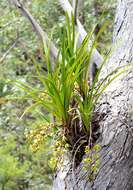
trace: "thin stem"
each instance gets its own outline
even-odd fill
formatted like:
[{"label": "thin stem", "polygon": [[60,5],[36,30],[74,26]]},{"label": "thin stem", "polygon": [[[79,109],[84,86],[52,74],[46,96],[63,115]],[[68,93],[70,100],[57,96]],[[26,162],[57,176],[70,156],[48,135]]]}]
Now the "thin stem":
[{"label": "thin stem", "polygon": [[2,183],[2,189],[0,190],[5,190],[5,183]]},{"label": "thin stem", "polygon": [[78,11],[78,0],[75,0],[76,2],[74,9],[74,20],[76,26],[77,23]]}]

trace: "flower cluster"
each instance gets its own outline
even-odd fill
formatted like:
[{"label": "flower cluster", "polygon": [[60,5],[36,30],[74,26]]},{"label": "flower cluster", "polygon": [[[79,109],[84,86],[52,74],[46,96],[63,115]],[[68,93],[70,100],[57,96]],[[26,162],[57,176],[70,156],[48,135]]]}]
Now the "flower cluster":
[{"label": "flower cluster", "polygon": [[99,161],[100,156],[99,152],[101,148],[102,147],[98,144],[96,144],[91,150],[88,145],[87,147],[86,145],[85,149],[85,153],[87,157],[86,156],[83,160],[83,170],[85,171],[89,171],[89,175],[88,176],[90,181],[92,181],[95,175],[97,174],[100,163],[100,159]]},{"label": "flower cluster", "polygon": [[[50,154],[52,154],[51,159],[49,161],[49,166],[53,169],[55,169],[57,166],[58,168],[63,164],[64,160],[63,157],[69,147],[70,146],[66,143],[66,139],[65,136],[61,133],[63,132],[59,131],[58,132],[55,136],[54,131],[54,127],[55,127],[53,123],[46,125],[38,126],[38,128],[30,131],[26,135],[27,140],[30,142],[30,146],[33,152],[37,152],[48,136],[52,137],[53,139],[53,143],[52,141],[53,146],[51,146],[52,151],[51,152]],[[53,137],[54,135],[54,139]]]},{"label": "flower cluster", "polygon": [[64,153],[67,153],[67,148],[68,150],[69,146],[65,141],[63,137],[61,138],[60,138],[57,140],[56,141],[54,146],[53,147],[53,155],[50,161],[49,162],[49,166],[53,169],[57,167],[58,168],[60,168],[64,161],[64,157],[62,157],[66,154]]},{"label": "flower cluster", "polygon": [[49,135],[49,136],[53,135],[51,133],[52,126],[53,128],[54,126],[52,123],[48,125],[44,125],[40,126],[36,129],[32,130],[28,133],[27,132],[26,137],[31,144],[31,148],[33,152],[34,152],[38,151],[40,147],[43,143],[45,138]]}]

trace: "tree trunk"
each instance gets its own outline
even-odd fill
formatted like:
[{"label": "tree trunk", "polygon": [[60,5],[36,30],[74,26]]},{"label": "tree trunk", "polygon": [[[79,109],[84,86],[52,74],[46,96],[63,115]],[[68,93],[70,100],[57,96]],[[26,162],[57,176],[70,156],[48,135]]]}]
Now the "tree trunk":
[{"label": "tree trunk", "polygon": [[[87,175],[81,168],[82,163],[73,173],[71,170],[71,161],[67,158],[65,163],[62,167],[60,171],[58,171],[53,184],[53,190],[107,190],[133,190],[133,74],[130,70],[129,72],[116,79],[108,88],[103,96],[99,106],[99,112],[105,115],[104,119],[100,123],[101,136],[98,142],[101,144],[102,148],[100,152],[100,160],[101,162],[98,174],[95,178],[92,183],[89,183]],[[113,38],[113,42],[115,47],[111,57],[108,63],[104,69],[104,73],[106,74],[112,69],[119,66],[128,65],[133,61],[133,0],[119,0],[119,1],[116,13],[115,25]]]}]

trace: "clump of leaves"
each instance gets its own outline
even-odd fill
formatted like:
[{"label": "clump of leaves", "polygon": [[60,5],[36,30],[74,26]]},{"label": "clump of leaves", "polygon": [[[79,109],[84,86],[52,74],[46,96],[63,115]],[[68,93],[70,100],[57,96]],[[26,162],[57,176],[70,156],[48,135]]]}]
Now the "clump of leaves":
[{"label": "clump of leaves", "polygon": [[[48,128],[52,129],[50,124],[52,121],[53,125],[57,130],[55,133],[59,138],[59,139],[65,137],[65,141],[69,144],[69,148],[73,149],[74,145],[75,148],[80,147],[76,155],[80,156],[80,161],[84,152],[84,145],[88,143],[91,148],[92,146],[90,141],[92,134],[92,125],[91,127],[93,113],[96,105],[104,91],[109,85],[114,80],[125,71],[119,67],[110,73],[101,81],[99,81],[99,76],[103,67],[106,62],[108,57],[105,58],[98,71],[91,86],[89,82],[90,78],[90,62],[93,51],[96,46],[100,34],[106,29],[107,21],[103,26],[95,38],[89,51],[88,50],[88,45],[89,41],[92,37],[93,31],[86,36],[79,48],[77,45],[77,37],[76,33],[74,19],[73,15],[71,21],[66,13],[66,25],[61,29],[60,38],[60,48],[57,59],[53,62],[50,56],[50,49],[44,43],[45,59],[46,63],[47,71],[42,71],[38,64],[35,61],[35,66],[38,77],[42,84],[41,89],[37,87],[32,87],[25,83],[17,81],[17,86],[24,90],[27,94],[26,98],[32,98],[34,103],[28,110],[34,110],[39,107],[40,111],[43,111],[43,116],[48,123]],[[38,149],[38,142],[42,142],[42,138],[40,134],[34,135],[38,138],[33,139],[33,143],[35,140],[35,148]],[[79,139],[84,136],[84,143],[82,144]],[[45,136],[49,136],[50,134],[46,132]],[[61,133],[57,132],[57,131],[61,131]],[[53,139],[57,140],[58,138]]]}]

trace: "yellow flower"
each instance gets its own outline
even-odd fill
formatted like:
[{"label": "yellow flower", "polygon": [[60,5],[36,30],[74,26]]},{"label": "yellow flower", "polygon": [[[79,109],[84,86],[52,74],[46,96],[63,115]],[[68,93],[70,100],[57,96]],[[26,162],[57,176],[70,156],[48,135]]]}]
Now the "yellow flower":
[{"label": "yellow flower", "polygon": [[97,159],[101,156],[99,154],[95,153],[94,155],[93,153],[93,158]]},{"label": "yellow flower", "polygon": [[96,151],[98,151],[102,148],[101,147],[99,144],[95,144],[97,145],[94,145],[93,149]]},{"label": "yellow flower", "polygon": [[92,167],[92,171],[96,173],[98,169],[96,165],[93,165]]},{"label": "yellow flower", "polygon": [[83,162],[87,164],[89,164],[93,162],[91,158],[89,157],[85,158],[84,158]]},{"label": "yellow flower", "polygon": [[90,149],[87,145],[85,148],[85,153],[88,154],[90,153]]}]

